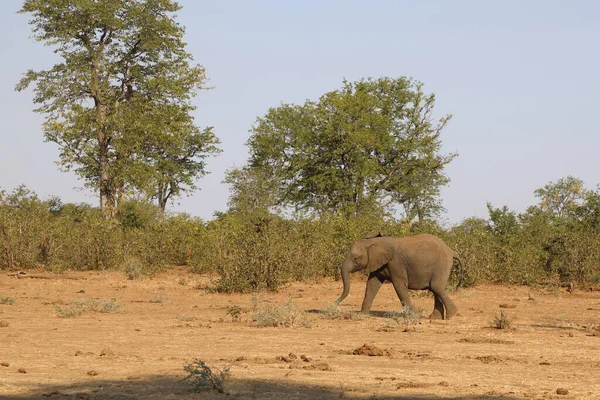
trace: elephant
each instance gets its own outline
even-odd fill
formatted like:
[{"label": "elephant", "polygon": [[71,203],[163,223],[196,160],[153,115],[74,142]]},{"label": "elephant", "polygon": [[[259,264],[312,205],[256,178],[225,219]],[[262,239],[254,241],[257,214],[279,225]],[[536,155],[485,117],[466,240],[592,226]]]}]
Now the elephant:
[{"label": "elephant", "polygon": [[[343,292],[337,301],[339,305],[348,295],[350,287],[350,276],[351,272],[367,269],[368,277],[365,294],[361,309],[361,313],[369,313],[374,298],[380,288],[385,281],[391,281],[394,288],[403,306],[407,308],[413,308],[408,290],[430,290],[434,296],[434,309],[429,318],[434,319],[449,319],[457,314],[457,307],[453,301],[446,292],[446,285],[456,259],[462,272],[462,264],[454,252],[439,238],[433,235],[425,234],[399,238],[382,236],[379,232],[374,232],[354,242],[348,251],[344,262],[341,267],[341,275],[344,287]],[[462,273],[460,276],[457,288],[461,285]]]}]

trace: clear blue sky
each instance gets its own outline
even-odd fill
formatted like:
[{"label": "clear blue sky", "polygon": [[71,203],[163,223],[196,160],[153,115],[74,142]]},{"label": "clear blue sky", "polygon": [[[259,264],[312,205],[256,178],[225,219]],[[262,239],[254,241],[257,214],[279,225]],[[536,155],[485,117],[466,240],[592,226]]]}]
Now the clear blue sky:
[{"label": "clear blue sky", "polygon": [[[450,113],[455,116],[442,135],[444,151],[461,153],[446,170],[452,182],[442,192],[447,221],[453,223],[470,216],[487,217],[485,202],[521,211],[535,202],[533,190],[568,174],[581,178],[589,189],[600,183],[600,137],[597,120],[600,89],[600,1],[391,1],[318,1],[182,0],[179,21],[187,27],[188,51],[205,67],[215,89],[198,95],[197,123],[202,126],[212,126],[222,142],[223,154],[208,161],[209,175],[199,181],[200,190],[171,208],[210,220],[215,210],[225,211],[229,188],[221,183],[226,169],[243,164],[248,156],[245,145],[253,121],[281,102],[300,103],[339,87],[343,78],[411,76],[425,83],[426,91],[436,93],[438,115]],[[95,195],[75,188],[83,186],[73,174],[59,172],[54,162],[59,157],[56,145],[44,142],[41,130],[42,116],[33,113],[32,92],[14,92],[14,85],[26,69],[47,69],[56,61],[50,49],[30,40],[28,16],[15,14],[22,2],[10,0],[0,2],[0,37],[3,60],[0,65],[0,188],[11,190],[22,182],[42,196],[58,195],[66,202],[97,202]]]}]

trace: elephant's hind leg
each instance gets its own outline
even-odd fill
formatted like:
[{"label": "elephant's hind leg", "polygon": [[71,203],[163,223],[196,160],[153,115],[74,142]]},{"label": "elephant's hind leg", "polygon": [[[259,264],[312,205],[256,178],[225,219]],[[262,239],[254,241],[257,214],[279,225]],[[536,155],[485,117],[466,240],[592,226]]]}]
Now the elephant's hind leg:
[{"label": "elephant's hind leg", "polygon": [[435,298],[434,313],[431,315],[437,314],[438,306],[438,301],[442,302],[445,309],[445,314],[443,309],[441,313],[445,319],[449,319],[457,314],[457,307],[452,299],[447,295],[445,288],[445,283],[444,285],[432,283],[431,290],[434,294]]},{"label": "elephant's hind leg", "polygon": [[444,307],[443,303],[438,295],[433,292],[434,296],[434,309],[429,318],[438,320],[440,319],[444,319]]},{"label": "elephant's hind leg", "polygon": [[369,313],[371,306],[375,296],[385,280],[380,274],[376,272],[371,272],[369,276],[366,287],[365,294],[361,309],[361,313]]}]

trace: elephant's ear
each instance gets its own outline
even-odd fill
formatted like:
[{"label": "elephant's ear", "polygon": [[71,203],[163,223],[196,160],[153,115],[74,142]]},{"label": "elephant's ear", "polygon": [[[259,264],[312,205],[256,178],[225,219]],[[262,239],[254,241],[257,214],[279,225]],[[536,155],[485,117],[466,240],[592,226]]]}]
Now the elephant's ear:
[{"label": "elephant's ear", "polygon": [[394,249],[390,246],[385,243],[380,242],[376,242],[368,247],[368,260],[367,269],[369,273],[375,271],[383,266],[387,264],[393,259],[394,255]]},{"label": "elephant's ear", "polygon": [[382,237],[382,234],[379,232],[372,232],[368,234],[362,239],[370,239],[378,237]]}]

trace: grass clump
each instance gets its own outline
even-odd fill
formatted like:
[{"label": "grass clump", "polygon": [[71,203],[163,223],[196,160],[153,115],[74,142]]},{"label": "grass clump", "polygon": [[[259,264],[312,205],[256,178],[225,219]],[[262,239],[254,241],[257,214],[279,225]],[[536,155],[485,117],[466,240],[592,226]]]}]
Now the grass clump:
[{"label": "grass clump", "polygon": [[422,310],[415,310],[411,308],[406,307],[400,312],[393,311],[384,313],[384,318],[389,318],[395,321],[399,325],[403,324],[404,325],[414,325],[419,323],[422,314]]},{"label": "grass clump", "polygon": [[227,312],[227,314],[231,317],[233,321],[239,321],[241,317],[241,314],[245,312],[241,307],[237,305],[235,305],[228,307]]},{"label": "grass clump", "polygon": [[291,298],[290,297],[285,305],[268,305],[261,307],[256,307],[253,313],[252,319],[261,327],[276,327],[281,326],[290,328],[299,326],[308,327],[312,323],[312,319],[309,319],[306,312],[301,308],[293,304]]},{"label": "grass clump", "polygon": [[513,319],[509,317],[508,313],[506,311],[502,310],[498,316],[497,314],[492,324],[492,326],[497,329],[510,329],[512,325]]},{"label": "grass clump", "polygon": [[193,316],[178,315],[177,317],[176,315],[176,319],[185,322],[193,322],[198,321],[198,318]]},{"label": "grass clump", "polygon": [[144,270],[144,266],[141,261],[137,258],[132,258],[125,259],[124,266],[124,272],[128,280],[135,280],[139,279],[142,275]]},{"label": "grass clump", "polygon": [[215,367],[210,367],[202,360],[196,359],[189,364],[184,366],[184,369],[189,375],[183,379],[194,385],[194,391],[197,393],[203,390],[209,389],[213,389],[221,393],[225,393],[225,382],[230,375],[230,366],[226,366],[222,370]]},{"label": "grass clump", "polygon": [[9,305],[13,305],[16,303],[16,299],[14,297],[0,296],[0,304]]},{"label": "grass clump", "polygon": [[65,308],[61,308],[60,306],[55,306],[55,310],[57,315],[62,318],[65,318],[77,316],[89,311],[104,313],[114,313],[120,311],[120,306],[116,304],[115,300],[86,299],[82,301],[74,301],[69,303],[69,307]]},{"label": "grass clump", "polygon": [[170,297],[161,296],[157,296],[149,299],[149,302],[152,303],[163,303],[166,301],[170,300]]},{"label": "grass clump", "polygon": [[345,314],[341,309],[338,303],[337,302],[333,302],[328,305],[326,309],[320,312],[321,316],[326,319],[339,319],[343,318]]}]

